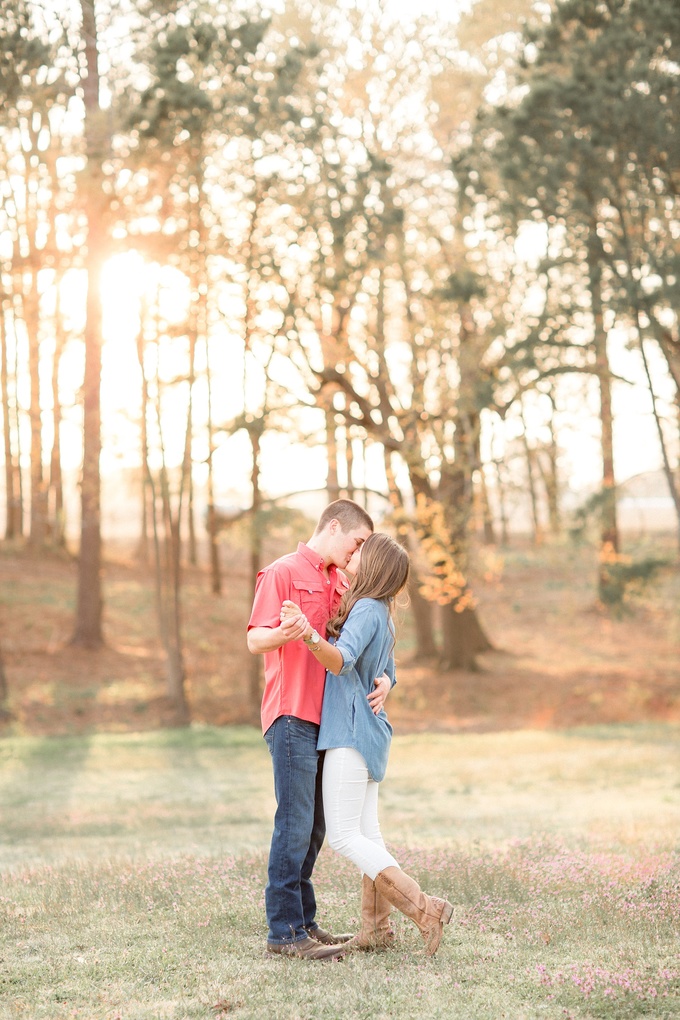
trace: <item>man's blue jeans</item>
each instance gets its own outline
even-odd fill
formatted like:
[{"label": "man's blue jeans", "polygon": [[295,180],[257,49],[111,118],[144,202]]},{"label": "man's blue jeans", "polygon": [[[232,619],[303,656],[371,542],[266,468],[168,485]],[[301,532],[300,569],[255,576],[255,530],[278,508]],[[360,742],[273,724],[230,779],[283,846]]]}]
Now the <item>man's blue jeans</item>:
[{"label": "man's blue jeans", "polygon": [[268,941],[277,944],[296,942],[308,937],[307,928],[315,928],[316,903],[311,875],[325,835],[321,784],[323,755],[316,748],[319,726],[292,716],[280,716],[264,734],[272,758],[275,796],[277,804],[268,865],[268,883],[265,890],[265,904],[269,928]]}]

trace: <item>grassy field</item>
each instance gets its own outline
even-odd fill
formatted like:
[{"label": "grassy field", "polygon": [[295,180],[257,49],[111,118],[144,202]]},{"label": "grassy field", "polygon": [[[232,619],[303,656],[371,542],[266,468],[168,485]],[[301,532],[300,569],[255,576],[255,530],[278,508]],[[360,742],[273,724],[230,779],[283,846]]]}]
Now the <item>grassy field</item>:
[{"label": "grassy field", "polygon": [[[412,924],[396,917],[397,949],[387,954],[355,954],[337,965],[264,958],[263,883],[273,802],[268,757],[260,734],[248,727],[60,737],[8,737],[0,742],[0,1019],[171,1020],[235,1017],[239,1020],[340,1020],[345,1018],[491,1020],[680,1017],[680,871],[676,837],[680,829],[680,727],[650,724],[564,731],[475,734],[413,734],[397,738],[382,795],[382,829],[394,853],[429,891],[447,894],[457,909],[438,956],[427,961]],[[346,931],[357,925],[359,879],[353,869],[324,849],[316,870],[321,922]]]}]

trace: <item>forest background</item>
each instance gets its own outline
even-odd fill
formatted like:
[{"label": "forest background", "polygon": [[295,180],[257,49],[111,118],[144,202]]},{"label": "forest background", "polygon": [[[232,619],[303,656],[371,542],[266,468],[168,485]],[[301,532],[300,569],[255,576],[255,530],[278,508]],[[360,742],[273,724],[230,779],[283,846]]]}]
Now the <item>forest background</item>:
[{"label": "forest background", "polygon": [[674,0],[581,0],[462,4],[338,3],[41,3],[1,0],[0,337],[4,467],[0,689],[4,726],[15,732],[257,720],[262,665],[245,654],[243,635],[255,574],[263,562],[308,537],[318,508],[340,495],[358,499],[409,548],[415,568],[404,629],[404,680],[394,708],[410,726],[482,727],[675,716],[678,706],[677,538],[680,533],[679,137],[680,13]]}]

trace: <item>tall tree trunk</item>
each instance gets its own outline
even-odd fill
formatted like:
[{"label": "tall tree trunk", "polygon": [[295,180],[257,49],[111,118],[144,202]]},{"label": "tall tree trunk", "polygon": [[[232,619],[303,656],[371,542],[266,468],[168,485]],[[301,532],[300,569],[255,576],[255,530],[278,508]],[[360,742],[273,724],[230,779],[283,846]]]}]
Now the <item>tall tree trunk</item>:
[{"label": "tall tree trunk", "polygon": [[[149,563],[149,522],[153,515],[153,497],[146,472],[144,470],[141,477],[140,498],[140,531],[137,546],[137,558],[144,565]],[[147,387],[144,383],[144,393],[142,399],[144,410],[141,423],[141,453],[142,463],[147,464],[149,457],[149,449],[146,413],[149,403]]]},{"label": "tall tree trunk", "polygon": [[658,436],[664,474],[671,497],[673,501],[678,527],[678,540],[680,544],[680,487],[676,483],[658,408],[658,402],[654,388],[652,376],[644,344],[644,338],[639,307],[636,307],[636,325],[638,337],[638,344],[642,359],[651,400],[653,416]]},{"label": "tall tree trunk", "polygon": [[476,401],[476,394],[480,354],[479,335],[469,303],[463,300],[459,305],[460,323],[458,365],[460,376],[460,388],[453,440],[454,452],[453,464],[442,464],[438,495],[444,508],[445,519],[448,529],[448,551],[463,579],[461,592],[442,607],[442,667],[449,669],[476,669],[475,653],[490,650],[492,646],[482,628],[468,584],[469,523],[473,505],[473,478],[476,470],[481,470],[480,439],[480,413]]},{"label": "tall tree trunk", "polygon": [[595,355],[595,367],[600,393],[601,450],[602,466],[602,487],[600,553],[600,565],[598,579],[598,589],[601,597],[610,585],[610,577],[607,565],[618,557],[620,546],[617,518],[616,493],[613,446],[613,422],[611,388],[611,374],[607,350],[607,334],[604,324],[603,305],[601,291],[601,267],[599,241],[592,225],[588,248],[589,271],[593,325],[593,343]]},{"label": "tall tree trunk", "polygon": [[481,466],[479,472],[479,485],[482,519],[482,529],[483,541],[486,546],[496,545],[496,539],[493,515],[491,508],[485,471],[484,466]]},{"label": "tall tree trunk", "polygon": [[522,426],[522,441],[525,453],[528,492],[529,494],[534,536],[534,545],[541,546],[543,539],[543,531],[540,518],[535,476],[535,464],[536,456],[530,445],[527,432],[527,424],[522,399],[519,403]]},{"label": "tall tree trunk", "polygon": [[[449,530],[448,545],[449,551],[457,568],[462,574],[460,593],[441,606],[442,638],[441,665],[443,669],[477,669],[476,654],[491,650],[492,646],[482,627],[466,579],[467,565],[467,537],[469,502],[467,491],[470,482],[464,469],[454,466],[442,471],[440,486],[440,496]],[[461,441],[465,442],[465,435],[461,433]]]},{"label": "tall tree trunk", "polygon": [[[188,562],[195,567],[197,563],[197,550],[194,513],[193,445],[193,407],[195,376],[195,362],[199,328],[198,322],[199,318],[198,300],[202,289],[200,281],[200,268],[198,264],[199,253],[192,253],[190,267],[190,284],[193,297],[190,305],[188,334],[189,344],[187,425],[183,463],[184,481],[187,491],[187,506]],[[198,216],[200,223],[200,210]]]},{"label": "tall tree trunk", "polygon": [[21,411],[18,390],[18,381],[20,376],[19,349],[16,333],[16,325],[17,317],[16,304],[14,300],[13,306],[14,341],[13,390],[13,424],[16,446],[16,484],[15,491],[17,499],[17,505],[15,519],[18,535],[23,536],[24,532],[24,508],[25,504],[24,491],[24,481],[22,469],[23,451],[21,420]]},{"label": "tall tree trunk", "polygon": [[140,530],[136,556],[144,566],[150,562],[149,547],[149,525],[154,520],[153,492],[146,466],[149,462],[149,448],[148,427],[151,405],[145,363],[145,338],[149,314],[149,298],[143,294],[140,309],[140,322],[136,340],[136,351],[140,368],[141,390],[140,443],[142,469],[140,495]]},{"label": "tall tree trunk", "polygon": [[453,462],[442,464],[438,495],[444,510],[444,517],[448,530],[448,554],[462,577],[460,592],[442,605],[442,667],[446,669],[476,669],[476,653],[491,650],[491,645],[481,625],[468,584],[469,523],[473,504],[473,473],[481,468],[480,445],[480,414],[476,402],[476,383],[479,365],[479,337],[469,304],[462,301],[459,308],[460,326],[458,364],[460,375],[460,388],[453,440],[454,452]]},{"label": "tall tree trunk", "polygon": [[345,458],[347,482],[346,491],[348,499],[355,500],[354,469],[354,452],[352,444],[351,432],[349,427],[345,424],[344,431],[344,442]]},{"label": "tall tree trunk", "polygon": [[509,543],[509,530],[507,502],[506,480],[503,475],[505,464],[504,456],[496,456],[496,431],[494,426],[491,439],[491,453],[490,464],[494,473],[494,482],[500,528],[500,539],[502,547],[507,547]]},{"label": "tall tree trunk", "polygon": [[338,471],[338,456],[337,429],[335,419],[335,412],[333,404],[334,395],[331,389],[327,396],[330,404],[324,408],[326,427],[325,431],[327,455],[327,480],[326,485],[329,503],[336,500],[340,497],[340,489]]},{"label": "tall tree trunk", "polygon": [[209,545],[209,553],[211,584],[211,592],[216,595],[222,595],[222,579],[219,555],[219,545],[217,541],[218,530],[214,497],[214,481],[212,475],[209,475],[208,480],[207,530]]},{"label": "tall tree trunk", "polygon": [[498,498],[498,503],[501,526],[501,543],[503,547],[509,547],[509,527],[507,507],[506,484],[501,469],[502,461],[496,458],[493,462],[496,474],[496,483]]},{"label": "tall tree trunk", "polygon": [[195,488],[191,460],[188,466],[187,489],[187,501],[186,508],[188,531],[188,558],[189,562],[192,566],[196,566],[198,561],[197,552],[197,542],[195,522]]},{"label": "tall tree trunk", "polygon": [[[186,725],[189,721],[189,708],[187,703],[185,687],[186,677],[183,652],[181,605],[182,582],[181,573],[181,527],[183,512],[185,474],[184,467],[180,469],[179,489],[174,513],[167,464],[161,409],[161,382],[157,375],[156,384],[157,399],[156,408],[161,464],[159,475],[160,482],[161,514],[163,525],[163,543],[162,547],[164,583],[163,588],[163,603],[161,617],[161,634],[166,653],[168,693],[175,712],[177,725]],[[190,429],[190,421],[187,417],[186,428]]]},{"label": "tall tree trunk", "polygon": [[412,569],[409,576],[408,591],[415,632],[416,642],[415,660],[418,662],[440,660],[440,653],[435,640],[433,610],[433,604],[424,598],[420,591],[420,577],[416,569]]},{"label": "tall tree trunk", "polygon": [[599,276],[599,272],[593,283],[594,340],[597,378],[599,386],[600,398],[602,477],[603,501],[602,507],[601,542],[603,546],[609,546],[617,554],[620,546],[616,508],[616,488],[613,447],[613,421],[611,387],[611,374],[607,351],[607,335],[604,328]]},{"label": "tall tree trunk", "polygon": [[220,595],[222,591],[222,582],[215,503],[214,459],[215,447],[213,413],[213,384],[211,367],[210,344],[207,325],[208,321],[206,295],[203,314],[205,353],[207,398],[207,432],[208,454],[207,467],[208,471],[207,486],[208,505],[207,510],[207,535],[208,533],[211,588],[213,594]]},{"label": "tall tree trunk", "polygon": [[81,490],[81,534],[78,567],[78,581],[76,623],[72,642],[92,649],[103,644],[102,620],[101,553],[101,484],[100,471],[101,437],[100,408],[102,324],[101,275],[107,252],[107,236],[105,217],[107,205],[103,187],[103,160],[108,149],[104,118],[99,103],[98,41],[93,0],[80,0],[86,69],[86,75],[82,81],[85,115],[84,125],[87,165],[83,173],[82,196],[87,222],[87,288],[85,334],[85,363],[83,393],[83,464]]},{"label": "tall tree trunk", "polygon": [[10,398],[9,371],[9,364],[7,344],[7,333],[4,302],[0,306],[0,384],[2,405],[3,427],[3,438],[5,481],[5,539],[13,539],[20,531],[17,512],[16,471],[12,448],[12,420]]},{"label": "tall tree trunk", "polygon": [[166,658],[167,695],[174,709],[176,725],[186,725],[191,717],[185,691],[186,677],[183,653],[181,604],[182,585],[180,550],[180,531],[182,518],[184,471],[180,469],[180,482],[176,510],[173,511],[164,437],[162,409],[161,377],[157,358],[155,384],[155,400],[152,400],[144,362],[143,324],[138,338],[137,351],[142,369],[143,405],[145,417],[147,409],[155,415],[160,461],[157,485],[151,468],[149,443],[145,444],[144,468],[150,500],[153,541],[156,600],[159,634]]},{"label": "tall tree trunk", "polygon": [[443,669],[450,670],[462,669],[469,670],[478,670],[477,655],[486,651],[492,651],[493,647],[482,627],[475,609],[471,607],[460,608],[460,603],[450,603],[441,607],[441,619],[443,638],[442,659],[441,664]]},{"label": "tall tree trunk", "polygon": [[[414,659],[419,662],[438,659],[439,655],[434,632],[433,607],[420,593],[420,580],[415,562],[412,559],[408,588],[412,617],[414,625],[416,644]],[[403,498],[398,486],[392,466],[390,453],[383,446],[383,455],[390,502],[396,524],[397,539],[409,552],[413,552],[413,534],[411,516],[405,511]]]},{"label": "tall tree trunk", "polygon": [[189,395],[188,414],[190,427],[187,432],[187,444],[185,450],[185,464],[187,473],[188,560],[194,567],[197,563],[197,543],[195,523],[195,499],[193,469],[193,394],[196,375],[196,353],[201,337],[205,335],[207,328],[206,305],[209,283],[206,266],[206,253],[208,249],[208,234],[203,217],[204,177],[204,162],[202,140],[197,140],[194,156],[194,179],[190,187],[192,229],[189,256],[189,273],[192,298],[189,313]]},{"label": "tall tree trunk", "polygon": [[[166,673],[168,696],[173,708],[177,725],[186,725],[189,720],[189,710],[185,693],[185,673],[181,635],[180,575],[179,548],[173,516],[166,467],[163,461],[159,475],[159,492],[157,492],[150,466],[147,461],[146,468],[153,506],[154,568],[157,610],[160,637],[166,657]],[[158,522],[162,522],[162,540]],[[162,455],[164,461],[164,449]]]},{"label": "tall tree trunk", "polygon": [[551,391],[549,398],[551,402],[552,412],[548,425],[550,432],[550,442],[543,450],[548,465],[544,465],[539,452],[537,463],[545,489],[550,531],[552,536],[556,537],[560,534],[561,528],[560,499],[560,490],[558,464],[558,446],[554,419],[555,411],[555,400]]},{"label": "tall tree trunk", "polygon": [[167,671],[169,694],[175,708],[177,724],[186,725],[189,721],[189,711],[185,692],[186,676],[183,652],[181,603],[182,580],[181,575],[181,551],[182,491],[183,477],[180,483],[180,491],[177,512],[173,515],[167,472],[164,467],[162,473],[162,490],[164,506],[166,545],[168,560],[169,589],[168,610],[168,625],[166,635]]},{"label": "tall tree trunk", "polygon": [[[433,604],[424,598],[421,592],[421,581],[416,564],[412,561],[408,589],[415,632],[416,646],[414,658],[418,661],[425,661],[439,658],[439,650],[435,639]],[[383,446],[385,467],[390,498],[395,514],[398,538],[411,554],[414,544],[412,521],[413,515],[407,512],[392,467],[390,453]],[[426,478],[420,476],[417,466],[414,464],[410,479],[415,494],[427,495],[429,488]],[[408,449],[408,437],[405,445]]]},{"label": "tall tree trunk", "polygon": [[43,465],[42,422],[40,375],[40,337],[38,281],[37,265],[30,268],[28,292],[24,294],[24,321],[27,332],[30,388],[29,407],[30,431],[30,476],[31,484],[29,545],[34,550],[39,550],[45,545],[47,534],[47,495]]},{"label": "tall tree trunk", "polygon": [[193,474],[192,470],[193,464],[192,446],[193,434],[193,396],[195,376],[195,361],[196,339],[195,332],[192,328],[189,339],[189,365],[187,419],[184,452],[182,464],[182,491],[186,491],[187,495],[186,505],[188,540],[188,558],[191,565],[196,565],[197,561],[194,521]]},{"label": "tall tree trunk", "polygon": [[53,431],[49,483],[49,489],[51,496],[51,505],[49,509],[50,530],[52,542],[61,548],[65,543],[65,529],[61,445],[61,408],[59,390],[59,373],[60,363],[66,340],[60,300],[59,277],[57,277],[56,286],[57,298],[55,312],[55,344],[52,368],[52,409]]}]

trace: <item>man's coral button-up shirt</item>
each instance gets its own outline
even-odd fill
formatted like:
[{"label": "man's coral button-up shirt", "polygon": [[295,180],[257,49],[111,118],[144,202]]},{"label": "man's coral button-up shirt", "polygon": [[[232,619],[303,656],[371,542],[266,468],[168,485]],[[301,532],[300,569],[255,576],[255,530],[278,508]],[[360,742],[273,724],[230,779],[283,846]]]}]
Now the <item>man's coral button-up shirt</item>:
[{"label": "man's coral button-up shirt", "polygon": [[[325,638],[327,621],[335,614],[342,596],[349,586],[347,578],[332,565],[328,570],[328,577],[324,573],[324,560],[304,543],[299,543],[297,551],[280,558],[259,572],[248,629],[256,627],[277,628],[280,623],[280,612],[283,601],[289,599],[298,604],[313,628]],[[301,641],[292,641],[271,652],[264,653],[265,685],[261,709],[263,733],[282,715],[290,715],[316,724],[320,723],[326,671]]]}]

